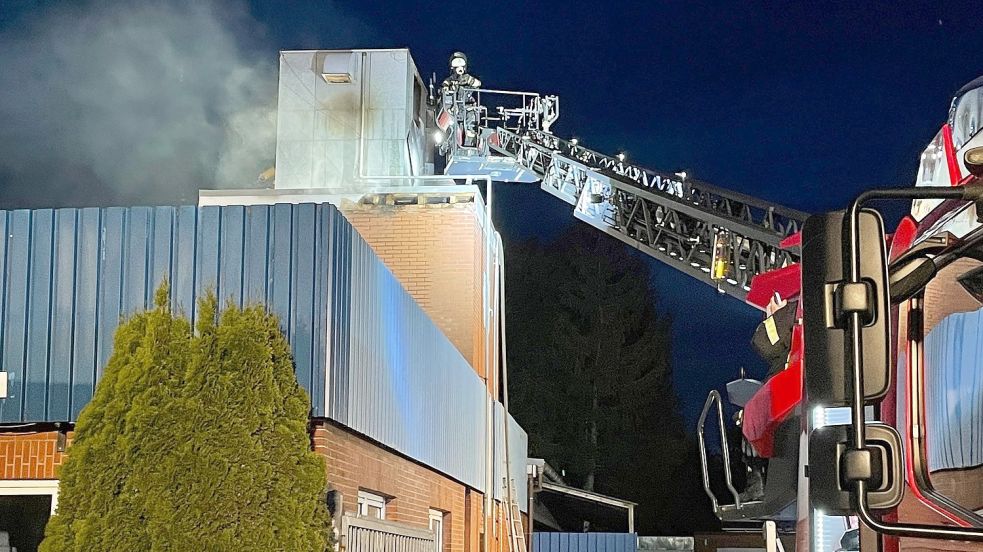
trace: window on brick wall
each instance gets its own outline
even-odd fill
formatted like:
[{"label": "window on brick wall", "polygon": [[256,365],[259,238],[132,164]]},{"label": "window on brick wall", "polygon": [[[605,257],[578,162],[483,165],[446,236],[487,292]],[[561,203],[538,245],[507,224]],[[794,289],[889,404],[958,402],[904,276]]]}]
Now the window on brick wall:
[{"label": "window on brick wall", "polygon": [[386,498],[380,495],[364,491],[359,491],[358,496],[358,512],[359,516],[372,517],[379,519],[385,519],[386,515],[385,511],[386,507]]},{"label": "window on brick wall", "polygon": [[443,550],[444,534],[444,519],[445,513],[441,511],[433,509],[429,509],[429,527],[435,534],[435,551],[440,552]]},{"label": "window on brick wall", "polygon": [[50,517],[54,513],[57,506],[58,480],[0,480],[0,550],[36,550],[44,535],[44,529]]}]

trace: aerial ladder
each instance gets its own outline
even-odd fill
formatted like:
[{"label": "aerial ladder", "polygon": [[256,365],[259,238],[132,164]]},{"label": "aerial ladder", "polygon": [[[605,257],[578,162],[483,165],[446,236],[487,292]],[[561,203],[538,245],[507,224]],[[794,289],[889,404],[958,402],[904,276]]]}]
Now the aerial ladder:
[{"label": "aerial ladder", "polygon": [[[783,344],[772,351],[773,375],[764,383],[742,377],[727,386],[728,400],[742,409],[743,457],[750,473],[767,459],[764,489],[738,491],[732,481],[721,394],[711,391],[699,422],[704,487],[720,520],[763,520],[768,549],[780,549],[775,522],[793,522],[802,550],[830,550],[833,537],[843,552],[885,546],[921,545],[909,539],[930,539],[965,549],[966,541],[983,541],[983,510],[974,511],[934,489],[926,459],[927,441],[965,440],[964,432],[943,428],[926,437],[923,402],[928,396],[918,355],[892,373],[894,346],[920,351],[926,330],[922,312],[927,285],[957,260],[983,260],[983,76],[955,93],[947,121],[922,155],[915,187],[865,191],[849,209],[850,225],[842,211],[807,218],[807,214],[690,178],[688,174],[647,170],[629,161],[624,154],[605,155],[549,131],[559,114],[558,97],[455,85],[431,95],[435,126],[433,133],[447,176],[485,174],[504,182],[540,182],[541,188],[572,205],[575,217],[673,267],[765,312],[764,340]],[[718,501],[709,482],[703,425],[714,417],[719,425],[727,491],[734,500]],[[948,273],[937,282],[949,295],[972,303],[967,313],[983,304],[983,266],[962,274]],[[887,237],[880,216],[859,207],[872,198],[912,200],[912,212]],[[960,393],[935,381],[931,398],[955,402],[977,428],[980,403],[953,399]],[[977,487],[972,460],[963,458],[935,471],[968,477],[956,492]],[[890,309],[909,309],[907,332],[893,333]],[[906,397],[903,417],[894,404],[879,402],[893,390]],[[973,371],[974,363],[939,364],[943,372]],[[775,311],[784,309],[786,336],[775,336]],[[814,363],[808,373],[802,368],[805,349]],[[780,304],[791,297],[802,298],[793,309]],[[941,314],[954,315],[964,311],[951,306]],[[874,539],[861,546],[861,532]],[[951,354],[963,354],[957,344]]]},{"label": "aerial ladder", "polygon": [[[497,181],[528,182],[539,181],[542,189],[572,205],[575,217],[643,252],[741,301],[746,301],[754,276],[797,263],[798,255],[794,238],[804,221],[806,213],[701,181],[684,173],[651,170],[632,163],[623,154],[609,155],[590,149],[575,139],[564,139],[550,132],[550,126],[558,117],[559,98],[536,93],[475,89],[438,99],[435,132],[447,162],[445,174],[489,174]],[[479,138],[468,144],[463,138],[470,135]]]},{"label": "aerial ladder", "polygon": [[[799,232],[808,214],[707,183],[686,173],[651,170],[629,161],[624,153],[608,155],[589,148],[575,138],[563,139],[550,131],[559,114],[559,97],[534,93],[445,85],[438,89],[430,86],[434,126],[430,131],[447,176],[485,174],[500,182],[539,182],[542,189],[573,206],[573,216],[664,263],[747,304],[765,311],[776,289],[771,281],[759,286],[757,297],[751,297],[753,280],[761,275],[790,273],[781,280],[798,282]],[[739,492],[732,481],[722,396],[715,391],[710,394],[700,420],[699,434],[703,464],[703,484],[718,517],[725,520],[774,519],[787,522],[794,520],[795,483],[798,460],[797,442],[768,449],[768,489]],[[732,500],[718,500],[711,489],[703,427],[714,407],[717,414],[708,419],[718,422],[724,463],[724,478]],[[728,399],[741,409],[765,385],[742,376],[728,385]],[[798,429],[798,419],[788,409],[763,432],[782,429],[785,434]],[[744,441],[745,461],[763,463],[750,444]],[[798,385],[798,374],[789,373],[783,378]]]}]

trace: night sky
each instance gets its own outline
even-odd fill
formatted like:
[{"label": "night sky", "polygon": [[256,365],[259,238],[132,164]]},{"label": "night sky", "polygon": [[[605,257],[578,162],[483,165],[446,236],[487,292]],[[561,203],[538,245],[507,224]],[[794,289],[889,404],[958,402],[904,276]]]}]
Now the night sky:
[{"label": "night sky", "polygon": [[[875,186],[911,184],[919,154],[944,120],[952,92],[983,72],[983,6],[978,2],[784,3],[594,2],[383,2],[322,3],[281,0],[277,2],[221,3],[215,13],[241,50],[264,65],[264,78],[274,78],[278,49],[369,47],[409,47],[424,77],[435,71],[442,78],[451,51],[466,51],[473,71],[488,87],[532,90],[561,96],[561,117],[553,130],[603,152],[625,151],[639,165],[667,171],[683,170],[703,180],[810,212],[841,207],[861,190]],[[88,170],[84,159],[49,165],[23,152],[74,151],[71,132],[52,143],[61,126],[39,133],[31,117],[44,118],[45,106],[25,103],[24,95],[0,94],[0,102],[20,107],[0,109],[0,207],[61,205],[77,199],[85,204],[190,202],[199,187],[212,187],[206,179],[178,175],[148,182],[145,194],[121,193],[112,171]],[[745,365],[753,375],[765,370],[747,345],[759,313],[652,260],[661,305],[674,317],[674,369],[678,389],[691,421],[711,387],[721,387]],[[574,222],[568,206],[531,186],[499,186],[496,219],[506,239],[549,238]],[[64,3],[0,0],[0,51],[19,52],[4,45],[30,45],[25,29],[45,28]],[[0,62],[0,89],[18,89],[30,71],[9,71]],[[85,75],[100,74],[99,68],[87,70],[81,78],[50,81],[46,89],[84,85]],[[181,160],[164,158],[150,172],[182,164]],[[67,72],[74,67],[71,42],[64,59]],[[162,87],[169,83],[167,69],[156,69]],[[151,113],[160,102],[134,103]],[[221,116],[221,109],[206,109],[203,117]],[[65,120],[85,119],[70,109]],[[99,22],[94,22],[91,36],[99,36]],[[217,51],[202,42],[201,53]],[[112,28],[127,27],[125,17]],[[152,54],[136,51],[145,61]]]}]

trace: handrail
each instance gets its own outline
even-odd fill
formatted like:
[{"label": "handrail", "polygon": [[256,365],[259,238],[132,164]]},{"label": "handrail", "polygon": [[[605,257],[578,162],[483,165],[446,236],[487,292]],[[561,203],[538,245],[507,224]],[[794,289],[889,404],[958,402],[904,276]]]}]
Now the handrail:
[{"label": "handrail", "polygon": [[712,405],[716,402],[718,422],[720,433],[726,485],[734,498],[734,506],[739,509],[742,503],[740,496],[733,484],[730,462],[729,444],[727,439],[726,428],[724,422],[722,400],[720,394],[717,390],[711,390],[701,413],[698,424],[697,432],[700,448],[701,464],[704,490],[710,499],[715,512],[719,512],[721,508],[717,499],[710,486],[709,473],[705,440],[704,436],[706,419]]}]

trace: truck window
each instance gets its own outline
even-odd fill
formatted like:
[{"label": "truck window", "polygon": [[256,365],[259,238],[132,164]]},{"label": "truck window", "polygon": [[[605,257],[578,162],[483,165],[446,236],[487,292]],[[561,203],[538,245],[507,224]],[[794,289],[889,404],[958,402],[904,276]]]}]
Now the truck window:
[{"label": "truck window", "polygon": [[983,88],[977,88],[968,91],[954,100],[951,119],[954,146],[957,151],[971,139],[980,129],[983,116]]},{"label": "truck window", "polygon": [[[922,346],[912,349],[912,361],[921,362],[921,381],[912,386],[913,393],[909,400],[921,402],[924,427],[924,449],[913,451],[917,465],[923,466],[929,487],[966,513],[983,513],[983,304],[979,293],[971,293],[959,281],[968,277],[983,280],[983,273],[977,275],[974,271],[983,267],[983,262],[965,257],[942,269],[926,288],[923,301]],[[913,358],[920,353],[921,359]]]}]

